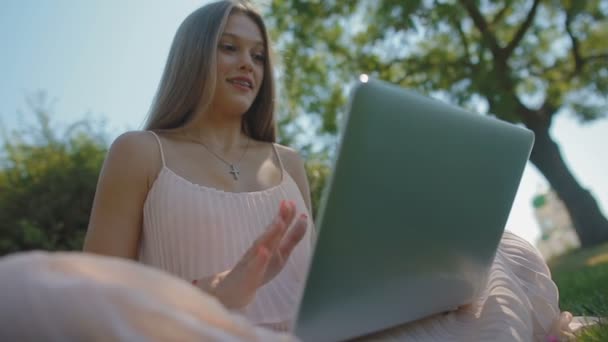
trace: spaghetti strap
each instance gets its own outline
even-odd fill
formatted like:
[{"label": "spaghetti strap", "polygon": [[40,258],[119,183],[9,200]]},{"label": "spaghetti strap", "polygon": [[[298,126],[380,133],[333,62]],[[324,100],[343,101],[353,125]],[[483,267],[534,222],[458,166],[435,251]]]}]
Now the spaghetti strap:
[{"label": "spaghetti strap", "polygon": [[163,167],[167,167],[166,166],[163,149],[161,141],[159,137],[156,133],[152,131],[147,131],[149,132],[154,136],[158,143],[161,157],[161,159]]},{"label": "spaghetti strap", "polygon": [[271,143],[273,149],[279,164],[279,166],[281,169],[281,180],[283,180],[284,179],[285,169],[279,154],[275,143]]}]

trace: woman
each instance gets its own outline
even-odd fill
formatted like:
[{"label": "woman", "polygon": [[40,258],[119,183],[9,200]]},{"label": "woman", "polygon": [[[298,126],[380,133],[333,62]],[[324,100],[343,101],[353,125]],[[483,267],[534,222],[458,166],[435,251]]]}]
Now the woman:
[{"label": "woman", "polygon": [[[84,249],[107,257],[88,255],[36,255],[21,258],[14,257],[0,265],[0,272],[13,275],[3,284],[17,290],[26,280],[30,285],[8,299],[17,305],[29,298],[26,292],[36,293],[40,301],[30,301],[29,305],[49,309],[48,301],[75,297],[62,291],[67,286],[57,286],[68,279],[83,300],[73,302],[71,332],[82,328],[92,339],[99,330],[111,339],[283,340],[292,338],[263,328],[286,331],[292,323],[311,251],[313,229],[307,217],[310,212],[309,192],[302,161],[293,150],[275,144],[272,67],[267,33],[260,16],[244,2],[220,1],[203,7],[189,16],[178,30],[145,131],[124,134],[113,143],[101,173]],[[561,314],[557,306],[557,290],[543,261],[532,247],[511,234],[504,234],[486,290],[475,303],[448,314],[442,314],[380,333],[372,338],[420,341],[437,340],[479,341],[484,340],[531,341],[562,335],[570,319],[569,314]],[[18,329],[19,311],[13,311],[0,319],[9,329]],[[179,278],[195,284],[201,291],[195,291]],[[95,319],[95,325],[87,325],[87,317]],[[58,331],[57,324],[46,325]]]},{"label": "woman", "polygon": [[309,190],[302,161],[294,150],[275,144],[274,85],[267,32],[261,17],[245,3],[223,1],[202,7],[186,18],[176,34],[162,79],[144,131],[125,133],[112,144],[100,176],[84,248],[88,252],[133,259],[194,282],[197,286],[216,297],[228,308],[242,311],[253,323],[286,329],[291,321],[311,249],[310,208]]}]

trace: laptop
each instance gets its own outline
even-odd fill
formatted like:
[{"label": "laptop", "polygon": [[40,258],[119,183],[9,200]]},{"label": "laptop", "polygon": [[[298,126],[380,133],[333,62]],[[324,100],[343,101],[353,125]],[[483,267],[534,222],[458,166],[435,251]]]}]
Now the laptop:
[{"label": "laptop", "polygon": [[483,290],[511,209],[534,139],[533,133],[525,128],[487,116],[482,116],[382,81],[362,78],[353,89],[348,113],[344,119],[331,175],[321,200],[316,225],[318,233],[293,333],[304,341],[339,341],[366,335],[439,313],[452,310],[472,302]]}]

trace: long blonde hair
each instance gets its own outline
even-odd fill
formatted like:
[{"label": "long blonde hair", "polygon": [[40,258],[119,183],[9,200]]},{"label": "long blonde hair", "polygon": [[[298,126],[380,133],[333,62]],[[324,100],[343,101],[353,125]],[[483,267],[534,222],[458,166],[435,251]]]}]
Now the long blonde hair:
[{"label": "long blonde hair", "polygon": [[178,29],[173,41],[159,86],[144,127],[148,130],[168,130],[181,127],[193,120],[197,108],[207,108],[210,104],[216,88],[216,54],[220,36],[223,31],[229,16],[234,13],[243,13],[253,20],[262,32],[264,45],[267,56],[264,63],[264,77],[256,98],[242,118],[242,131],[254,140],[276,142],[276,127],[274,115],[275,89],[269,39],[266,27],[260,14],[245,0],[221,0],[204,6],[191,13],[182,23]]}]

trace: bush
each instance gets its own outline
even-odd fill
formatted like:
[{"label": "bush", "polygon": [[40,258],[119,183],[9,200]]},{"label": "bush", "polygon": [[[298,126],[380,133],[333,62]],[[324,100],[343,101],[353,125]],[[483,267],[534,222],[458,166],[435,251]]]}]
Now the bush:
[{"label": "bush", "polygon": [[34,128],[15,130],[11,134],[3,133],[3,149],[0,158],[0,255],[18,251],[35,249],[50,250],[76,250],[81,248],[89,217],[99,172],[107,150],[103,135],[93,133],[90,122],[85,121],[77,123],[62,131],[51,129],[48,112],[35,107],[37,123]]}]

